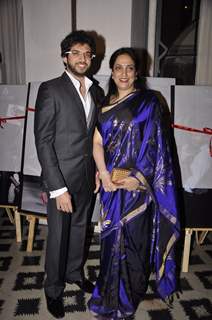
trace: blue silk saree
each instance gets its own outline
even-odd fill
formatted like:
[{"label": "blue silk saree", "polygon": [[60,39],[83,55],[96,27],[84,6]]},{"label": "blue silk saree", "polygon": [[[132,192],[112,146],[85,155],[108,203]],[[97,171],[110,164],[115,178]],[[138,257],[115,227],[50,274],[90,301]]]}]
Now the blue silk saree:
[{"label": "blue silk saree", "polygon": [[138,190],[130,192],[121,188],[114,192],[106,192],[102,189],[100,190],[101,208],[100,216],[102,229],[101,234],[101,246],[100,271],[93,294],[88,303],[89,309],[94,313],[106,316],[112,319],[124,319],[134,314],[138,305],[144,296],[147,289],[150,273],[154,271],[157,291],[163,300],[169,297],[176,291],[175,245],[179,235],[179,224],[177,212],[174,179],[171,158],[168,143],[163,131],[161,106],[157,98],[151,90],[135,92],[122,102],[109,109],[103,108],[99,116],[98,129],[102,137],[107,169],[110,173],[113,168],[124,168],[130,170],[130,175],[138,179],[140,184]]}]

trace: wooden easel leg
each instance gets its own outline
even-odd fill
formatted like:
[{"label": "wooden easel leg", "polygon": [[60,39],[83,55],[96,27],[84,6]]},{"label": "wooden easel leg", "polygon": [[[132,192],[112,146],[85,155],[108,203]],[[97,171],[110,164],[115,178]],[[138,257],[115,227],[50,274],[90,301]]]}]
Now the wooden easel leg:
[{"label": "wooden easel leg", "polygon": [[197,245],[200,245],[200,241],[198,231],[195,231],[195,238]]},{"label": "wooden easel leg", "polygon": [[200,245],[203,244],[204,241],[209,231],[208,230],[206,231],[202,231],[199,238],[199,243]]},{"label": "wooden easel leg", "polygon": [[22,241],[21,226],[21,219],[20,214],[17,210],[16,208],[15,210],[15,214],[14,212],[15,217],[15,221],[16,233],[16,240],[17,242],[21,242]]},{"label": "wooden easel leg", "polygon": [[182,272],[188,272],[189,260],[190,252],[191,238],[193,231],[194,230],[186,228],[185,231],[185,235],[184,246],[183,255],[182,268]]},{"label": "wooden easel leg", "polygon": [[11,211],[12,211],[12,209],[7,207],[5,209],[9,218],[10,221],[13,225],[15,223],[13,215]]},{"label": "wooden easel leg", "polygon": [[27,248],[27,252],[32,252],[33,245],[34,235],[35,227],[36,217],[32,216],[27,216],[27,220],[29,221],[29,230],[28,235]]}]

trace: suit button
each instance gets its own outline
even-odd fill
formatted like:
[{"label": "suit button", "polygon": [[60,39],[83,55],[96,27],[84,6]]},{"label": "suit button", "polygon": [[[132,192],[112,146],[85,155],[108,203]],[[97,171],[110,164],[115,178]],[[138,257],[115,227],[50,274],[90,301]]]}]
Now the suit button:
[{"label": "suit button", "polygon": [[84,157],[88,157],[88,156],[87,152],[85,155],[84,153]]}]

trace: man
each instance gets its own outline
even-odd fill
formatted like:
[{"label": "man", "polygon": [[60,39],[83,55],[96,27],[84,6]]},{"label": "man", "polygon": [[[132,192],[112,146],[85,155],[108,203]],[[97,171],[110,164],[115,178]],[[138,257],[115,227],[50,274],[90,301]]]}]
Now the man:
[{"label": "man", "polygon": [[86,279],[83,272],[86,231],[91,218],[90,212],[95,184],[95,168],[92,153],[92,146],[93,134],[97,116],[97,106],[103,97],[103,90],[85,76],[91,65],[91,61],[95,54],[95,43],[93,38],[83,30],[70,33],[61,43],[61,55],[66,69],[61,77],[42,83],[39,89],[36,103],[35,122],[34,132],[37,151],[42,170],[42,174],[45,184],[50,194],[47,206],[48,222],[48,232],[45,269],[46,277],[44,288],[49,312],[56,318],[64,317],[64,309],[62,297],[66,283],[74,283],[87,292],[92,292],[93,284]]}]

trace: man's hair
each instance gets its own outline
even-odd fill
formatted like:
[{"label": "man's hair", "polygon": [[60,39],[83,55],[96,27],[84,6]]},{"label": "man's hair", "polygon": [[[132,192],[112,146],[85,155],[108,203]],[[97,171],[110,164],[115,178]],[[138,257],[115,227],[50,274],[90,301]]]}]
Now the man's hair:
[{"label": "man's hair", "polygon": [[86,44],[90,46],[93,55],[94,54],[96,53],[96,45],[94,39],[91,35],[86,32],[82,30],[78,30],[70,33],[63,39],[60,45],[61,47],[61,57],[65,57],[66,56],[66,52],[70,50],[72,47],[74,45],[79,43],[80,44]]}]

